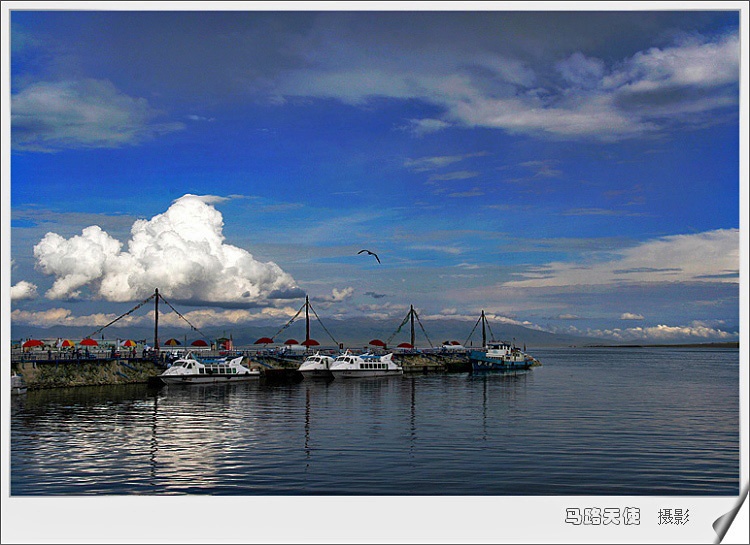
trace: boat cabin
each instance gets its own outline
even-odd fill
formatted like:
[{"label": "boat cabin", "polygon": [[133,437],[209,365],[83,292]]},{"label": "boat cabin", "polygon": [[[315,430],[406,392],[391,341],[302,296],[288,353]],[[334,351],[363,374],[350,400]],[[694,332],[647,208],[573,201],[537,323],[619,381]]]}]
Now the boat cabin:
[{"label": "boat cabin", "polygon": [[196,373],[200,375],[209,374],[209,375],[214,374],[226,375],[237,374],[238,368],[227,363],[208,363],[204,364],[194,360],[178,360],[170,365],[170,368],[174,368],[181,367],[193,373]]},{"label": "boat cabin", "polygon": [[364,362],[359,364],[359,368],[362,369],[388,369],[388,365],[385,363],[374,363]]}]

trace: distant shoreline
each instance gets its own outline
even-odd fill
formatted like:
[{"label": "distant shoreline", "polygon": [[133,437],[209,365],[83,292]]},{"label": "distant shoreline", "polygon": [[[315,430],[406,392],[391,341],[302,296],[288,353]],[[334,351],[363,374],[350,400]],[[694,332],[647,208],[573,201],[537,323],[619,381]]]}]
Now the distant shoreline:
[{"label": "distant shoreline", "polygon": [[588,345],[589,348],[739,348],[739,342],[718,342],[716,343],[696,343],[674,344],[645,344],[611,345]]}]

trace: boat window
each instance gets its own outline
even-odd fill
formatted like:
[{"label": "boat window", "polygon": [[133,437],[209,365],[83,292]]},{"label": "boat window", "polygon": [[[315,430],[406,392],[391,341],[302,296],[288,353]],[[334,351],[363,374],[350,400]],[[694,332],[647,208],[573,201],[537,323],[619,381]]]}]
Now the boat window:
[{"label": "boat window", "polygon": [[204,368],[200,368],[199,370],[199,374],[204,374],[205,372]]}]

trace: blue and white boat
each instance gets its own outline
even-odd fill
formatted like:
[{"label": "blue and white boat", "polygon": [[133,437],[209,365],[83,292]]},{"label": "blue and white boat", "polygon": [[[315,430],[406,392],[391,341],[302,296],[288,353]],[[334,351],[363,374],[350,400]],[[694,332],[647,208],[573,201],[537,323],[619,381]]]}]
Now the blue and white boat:
[{"label": "blue and white boat", "polygon": [[528,369],[539,361],[507,342],[488,342],[485,350],[472,350],[469,354],[469,358],[473,372],[492,371],[507,371]]}]

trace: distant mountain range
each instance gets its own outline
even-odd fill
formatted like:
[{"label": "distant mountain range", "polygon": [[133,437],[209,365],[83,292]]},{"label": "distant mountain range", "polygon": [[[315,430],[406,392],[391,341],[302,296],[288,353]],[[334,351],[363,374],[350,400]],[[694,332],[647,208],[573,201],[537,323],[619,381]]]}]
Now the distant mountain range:
[{"label": "distant mountain range", "polygon": [[[335,346],[334,340],[352,348],[365,347],[373,339],[387,341],[390,348],[404,342],[410,342],[410,324],[406,324],[396,333],[399,322],[392,323],[365,318],[343,321],[332,319],[324,320],[325,330],[316,319],[310,322],[311,337],[324,346]],[[237,347],[251,345],[260,338],[275,336],[274,340],[280,344],[291,338],[301,342],[305,339],[305,325],[303,320],[294,323],[280,332],[282,324],[264,326],[206,327],[200,328],[206,337],[190,329],[165,326],[159,328],[160,344],[173,337],[187,345],[199,338],[209,341],[224,337],[231,337]],[[415,343],[418,348],[438,347],[446,341],[456,341],[469,347],[479,347],[482,342],[481,324],[472,334],[474,323],[457,320],[423,321],[424,331],[416,322],[415,327]],[[597,339],[566,335],[560,335],[509,324],[495,324],[489,323],[495,339],[513,342],[519,346],[526,345],[529,350],[533,347],[581,346],[614,344]],[[55,338],[71,339],[76,343],[97,328],[85,327],[53,326],[49,328],[11,324],[12,340],[32,338],[50,339]],[[140,326],[123,328],[111,327],[96,336],[96,340],[107,340],[123,339],[145,340],[148,344],[153,344],[154,332],[153,327]],[[489,330],[486,339],[491,340]]]}]

